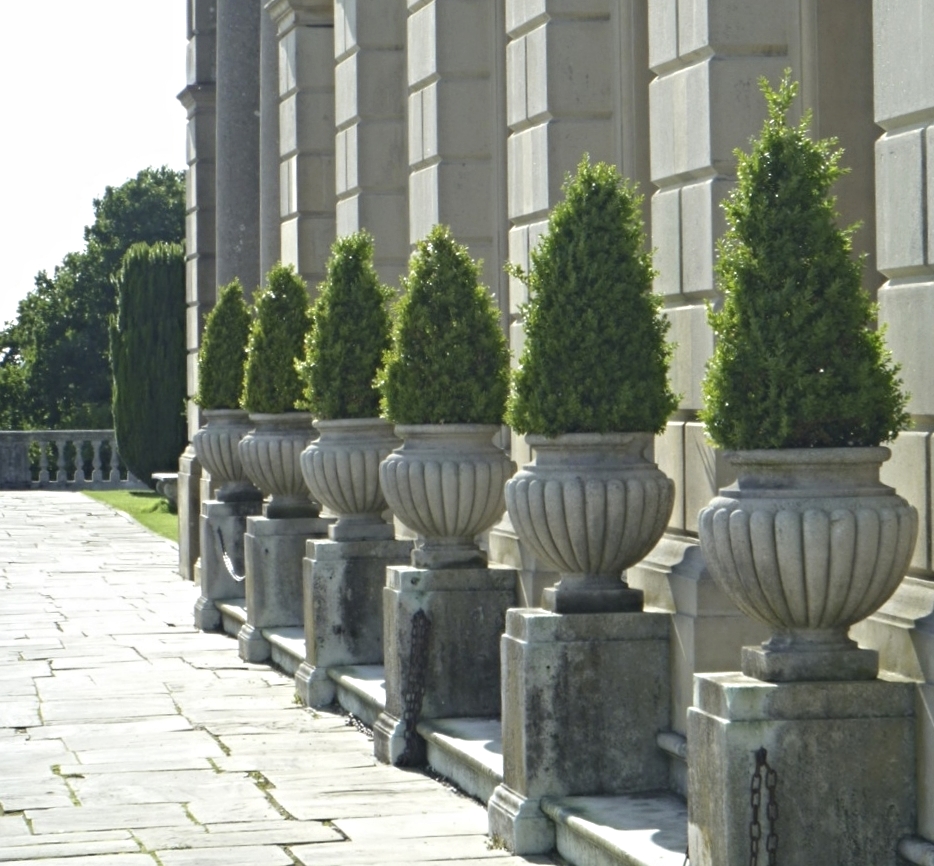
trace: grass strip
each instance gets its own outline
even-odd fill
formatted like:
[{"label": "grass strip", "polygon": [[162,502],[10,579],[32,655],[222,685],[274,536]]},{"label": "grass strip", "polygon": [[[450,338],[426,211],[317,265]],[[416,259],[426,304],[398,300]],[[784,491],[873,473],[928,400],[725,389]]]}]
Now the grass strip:
[{"label": "grass strip", "polygon": [[130,491],[82,491],[89,497],[125,513],[150,530],[174,542],[178,543],[178,516],[170,513],[167,501],[157,493],[146,490],[132,490]]}]

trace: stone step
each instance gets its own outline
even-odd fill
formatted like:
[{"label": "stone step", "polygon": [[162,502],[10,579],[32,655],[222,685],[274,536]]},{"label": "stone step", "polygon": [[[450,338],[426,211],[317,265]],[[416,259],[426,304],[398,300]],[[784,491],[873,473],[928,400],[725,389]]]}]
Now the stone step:
[{"label": "stone step", "polygon": [[305,638],[303,626],[293,627],[275,627],[261,630],[264,638],[270,643],[272,663],[288,675],[293,676],[305,657]]},{"label": "stone step", "polygon": [[328,676],[335,681],[337,688],[337,701],[344,710],[360,719],[371,728],[386,705],[385,676],[384,667],[380,665],[358,665],[329,668]]},{"label": "stone step", "polygon": [[580,866],[685,866],[687,843],[687,807],[682,799],[673,794],[662,793],[655,795],[626,795],[622,796],[546,798],[542,802],[542,809],[556,825],[557,851],[566,861]]},{"label": "stone step", "polygon": [[417,729],[420,735],[426,740],[428,763],[436,772],[455,783],[461,790],[485,803],[489,801],[495,787],[502,782],[503,768],[501,724],[499,719],[460,718],[428,720],[420,722]]},{"label": "stone step", "polygon": [[247,620],[246,602],[245,598],[239,598],[215,602],[217,608],[221,614],[223,632],[236,638],[240,630],[240,628]]}]

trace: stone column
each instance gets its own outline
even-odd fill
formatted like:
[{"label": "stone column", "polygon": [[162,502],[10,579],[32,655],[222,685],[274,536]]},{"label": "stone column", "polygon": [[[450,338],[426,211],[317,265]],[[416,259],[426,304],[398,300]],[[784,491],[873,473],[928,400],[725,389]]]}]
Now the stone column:
[{"label": "stone column", "polygon": [[[259,179],[260,190],[259,207],[259,270],[261,283],[265,283],[266,273],[280,260],[279,118],[279,67],[277,26],[264,8],[260,13],[260,70]],[[257,0],[262,6],[266,0]]]},{"label": "stone column", "polygon": [[337,235],[342,236],[366,228],[375,238],[375,264],[384,282],[394,286],[406,269],[409,249],[406,138],[406,78],[405,55],[406,9],[404,0],[335,0],[335,51]]},{"label": "stone column", "polygon": [[[199,428],[201,421],[198,406],[191,400],[197,390],[197,357],[204,317],[214,304],[216,292],[215,259],[215,99],[216,31],[215,4],[206,0],[188,0],[188,41],[186,85],[178,97],[187,110],[186,247],[187,347],[188,395],[187,411],[189,440]],[[180,573],[187,579],[194,579],[196,562],[200,553],[198,522],[200,510],[199,486],[202,469],[189,445],[179,459],[178,501]]]},{"label": "stone column", "polygon": [[258,0],[217,0],[217,223],[216,227],[217,283],[222,286],[239,277],[248,295],[259,285],[259,124],[260,6]]},{"label": "stone column", "polygon": [[[756,81],[763,75],[775,86],[787,66],[802,86],[793,111],[798,118],[805,107],[813,109],[812,134],[839,137],[851,172],[837,190],[843,223],[873,223],[871,79],[866,59],[871,55],[871,0],[777,0],[768,4],[737,4],[728,0],[696,0],[690,3],[649,0],[649,63],[656,77],[650,86],[651,178],[656,189],[651,200],[652,243],[656,250],[656,291],[663,295],[676,348],[671,375],[674,390],[683,396],[679,409],[656,444],[658,465],[676,482],[677,496],[669,533],[644,562],[629,572],[630,584],[646,590],[646,604],[674,612],[675,637],[672,647],[674,684],[672,729],[682,736],[686,730],[686,712],[691,703],[693,673],[738,668],[740,645],[760,641],[765,633],[741,615],[711,581],[696,547],[697,513],[719,489],[733,481],[728,466],[708,444],[696,414],[702,404],[700,385],[714,339],[706,321],[705,304],[716,297],[714,278],[716,242],[726,229],[720,205],[735,182],[734,148],[748,149],[750,137],[758,133],[767,110]],[[684,792],[684,763],[674,760],[673,785]],[[872,247],[872,231],[857,237],[861,251]],[[874,270],[867,269],[866,285],[874,287]]]},{"label": "stone column", "polygon": [[[508,205],[508,236],[509,260],[528,268],[530,252],[545,229],[549,211],[562,198],[561,187],[567,174],[574,171],[585,151],[593,160],[614,163],[649,196],[648,104],[647,0],[589,0],[574,4],[552,0],[535,3],[509,0],[505,3],[507,39],[506,54]],[[521,550],[507,515],[491,533],[490,545],[495,558],[522,571],[522,603],[532,607],[540,605],[541,591],[558,577],[538,565],[530,551]],[[528,298],[525,284],[516,279],[508,280],[509,342],[515,358],[519,357],[525,337],[518,312]],[[513,437],[512,457],[520,466],[532,456],[523,439]]]},{"label": "stone column", "polygon": [[279,111],[281,258],[283,263],[292,264],[307,282],[311,292],[323,278],[329,248],[335,237],[334,14],[334,0],[270,0],[265,7],[277,26],[279,50]]},{"label": "stone column", "polygon": [[448,224],[459,242],[467,245],[473,257],[484,259],[483,278],[504,310],[506,305],[506,280],[502,268],[506,255],[506,225],[504,27],[502,4],[465,0],[408,0],[407,44],[409,187],[409,241],[414,244],[439,223]]},{"label": "stone column", "polygon": [[897,488],[920,511],[919,534],[911,570],[924,580],[907,579],[889,604],[874,618],[853,629],[860,642],[879,648],[883,666],[923,681],[919,688],[919,780],[917,833],[934,841],[934,787],[931,783],[934,764],[934,650],[926,592],[934,566],[930,534],[934,513],[930,480],[932,457],[932,419],[934,415],[934,376],[931,365],[930,336],[934,322],[934,54],[930,51],[934,34],[934,9],[924,0],[877,0],[873,5],[875,88],[875,121],[883,131],[875,144],[877,264],[886,280],[879,292],[880,321],[887,327],[886,338],[911,397],[908,407],[914,422],[913,430],[901,433],[892,447],[893,457],[882,471],[882,481]]}]

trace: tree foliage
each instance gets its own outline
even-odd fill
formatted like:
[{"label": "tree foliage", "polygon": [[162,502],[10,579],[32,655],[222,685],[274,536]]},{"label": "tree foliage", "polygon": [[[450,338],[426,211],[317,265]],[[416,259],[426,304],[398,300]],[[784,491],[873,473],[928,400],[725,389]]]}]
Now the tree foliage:
[{"label": "tree foliage", "polygon": [[152,246],[140,243],[132,246],[125,255],[117,280],[117,311],[111,322],[110,337],[113,372],[113,418],[118,449],[124,463],[142,482],[151,483],[152,472],[174,471],[187,440],[187,425],[184,413],[186,394],[186,322],[185,255],[182,245],[159,243]]},{"label": "tree foliage", "polygon": [[569,176],[564,185],[565,198],[551,212],[546,233],[531,254],[530,272],[512,266],[511,273],[528,284],[530,300],[524,309],[526,341],[514,379],[508,419],[517,432],[550,435],[579,432],[660,432],[678,403],[667,381],[671,350],[664,340],[670,323],[660,313],[660,300],[652,291],[653,272],[650,253],[646,252],[640,209],[641,199],[613,166],[603,163],[592,165],[585,154],[574,177]]},{"label": "tree foliage", "polygon": [[107,323],[116,310],[114,279],[127,249],[137,242],[182,242],[184,238],[184,175],[164,167],[145,169],[119,187],[107,186],[102,197],[93,201],[95,221],[84,231],[85,249],[67,254],[52,276],[43,271],[36,276],[34,290],[20,302],[16,318],[0,334],[0,421],[4,427],[106,428],[111,426],[111,377]]},{"label": "tree foliage", "polygon": [[250,331],[251,318],[239,279],[235,279],[219,291],[218,301],[206,318],[199,353],[199,387],[195,400],[203,409],[239,409],[243,383],[247,343]]},{"label": "tree foliage", "polygon": [[711,439],[721,447],[735,449],[879,445],[907,427],[906,398],[879,331],[874,330],[875,308],[861,285],[862,262],[851,255],[852,228],[838,229],[831,187],[844,171],[839,164],[841,153],[833,139],[813,141],[808,134],[809,114],[795,127],[786,118],[797,90],[787,70],[777,91],[760,79],[769,114],[749,153],[736,151],[738,184],[725,204],[728,231],[719,244],[717,278],[725,299],[721,310],[708,312],[717,342],[703,385],[706,406],[701,415]]},{"label": "tree foliage", "polygon": [[396,424],[479,423],[502,424],[508,387],[508,351],[489,290],[479,283],[480,266],[472,260],[466,248],[455,241],[449,228],[438,225],[418,244],[403,282],[404,293],[397,306],[392,348],[387,352],[380,380],[383,414]]},{"label": "tree foliage", "polygon": [[373,238],[368,232],[360,231],[336,240],[332,247],[325,280],[321,285],[312,312],[313,327],[306,341],[305,359],[298,368],[305,384],[305,404],[316,418],[327,419],[376,417],[379,413],[380,396],[375,381],[384,354],[390,346],[390,324],[387,306],[392,290],[381,284],[373,263]]},{"label": "tree foliage", "polygon": [[303,355],[305,337],[311,326],[308,295],[304,281],[291,266],[276,264],[268,273],[266,286],[255,295],[255,313],[249,337],[241,406],[249,412],[274,414],[294,411],[301,400],[303,389],[296,365]]}]

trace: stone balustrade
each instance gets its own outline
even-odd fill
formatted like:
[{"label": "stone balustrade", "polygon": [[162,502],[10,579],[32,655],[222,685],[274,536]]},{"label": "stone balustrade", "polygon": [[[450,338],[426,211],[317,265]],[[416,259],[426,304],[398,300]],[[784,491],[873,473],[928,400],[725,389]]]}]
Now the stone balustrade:
[{"label": "stone balustrade", "polygon": [[0,431],[0,489],[57,489],[66,490],[99,489],[143,489],[147,487],[119,464],[114,430],[33,430],[29,431]]}]

